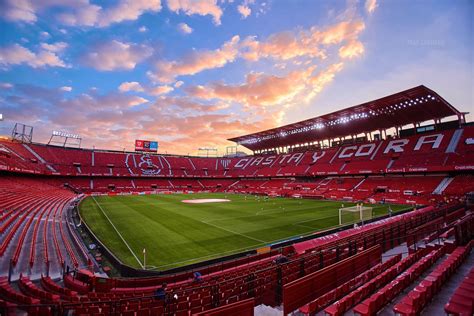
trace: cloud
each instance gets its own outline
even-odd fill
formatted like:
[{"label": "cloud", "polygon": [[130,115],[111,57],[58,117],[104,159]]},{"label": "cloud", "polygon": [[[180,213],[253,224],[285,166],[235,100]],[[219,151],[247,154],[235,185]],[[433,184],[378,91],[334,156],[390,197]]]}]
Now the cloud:
[{"label": "cloud", "polygon": [[223,100],[243,105],[259,114],[273,113],[278,110],[279,115],[283,115],[286,110],[292,107],[301,105],[310,101],[315,96],[322,91],[322,89],[334,79],[335,75],[343,69],[343,63],[335,63],[314,74],[316,67],[313,66],[306,69],[293,71],[284,76],[267,75],[262,73],[249,73],[246,77],[245,82],[237,85],[233,85],[216,82],[206,86],[200,85],[187,87],[185,91],[191,96],[205,100]]},{"label": "cloud", "polygon": [[62,23],[71,26],[97,26],[97,23],[100,19],[100,14],[102,10],[101,6],[91,4],[86,0],[81,6],[69,7],[69,12],[62,13],[57,16],[58,20]]},{"label": "cloud", "polygon": [[142,92],[144,91],[143,87],[137,82],[124,82],[117,88],[122,92],[126,92],[131,91]]},{"label": "cloud", "polygon": [[13,84],[6,82],[0,82],[0,89],[9,89],[13,88]]},{"label": "cloud", "polygon": [[178,30],[183,34],[189,34],[193,32],[193,30],[190,26],[185,23],[179,23],[178,26]]},{"label": "cloud", "polygon": [[148,28],[146,26],[142,26],[139,28],[139,32],[143,33],[148,31]]},{"label": "cloud", "polygon": [[239,5],[237,8],[238,11],[241,15],[243,19],[245,19],[251,14],[251,10],[248,6],[244,5]]},{"label": "cloud", "polygon": [[[147,73],[150,79],[155,82],[171,83],[180,77],[194,75],[205,70],[220,68],[240,58],[253,62],[266,58],[278,61],[278,69],[292,69],[305,66],[307,68],[315,64],[317,60],[326,60],[331,52],[336,52],[340,60],[356,58],[364,54],[364,45],[357,39],[366,26],[362,20],[356,19],[343,21],[324,27],[312,27],[308,29],[300,29],[296,31],[288,31],[272,34],[265,39],[259,40],[254,36],[249,36],[241,41],[239,36],[235,36],[216,50],[201,50],[193,51],[176,60],[160,60],[155,63],[155,69]],[[307,100],[312,98],[313,92],[309,91]],[[260,101],[267,96],[256,96]],[[288,60],[292,60],[292,64],[288,67]],[[333,59],[329,64],[338,62]],[[281,81],[274,78],[277,83]],[[244,101],[248,103],[250,99]]]},{"label": "cloud", "polygon": [[325,69],[310,78],[310,84],[311,88],[309,92],[305,97],[308,101],[316,95],[321,92],[324,87],[333,81],[337,73],[343,70],[344,64],[341,62],[338,63],[335,63],[330,65]]},{"label": "cloud", "polygon": [[147,12],[158,12],[162,9],[161,0],[120,0],[114,5],[104,8],[98,5],[92,4],[87,0],[4,0],[0,6],[0,13],[3,18],[9,21],[16,21],[30,23],[36,22],[38,18],[38,14],[53,8],[60,8],[61,13],[57,14],[57,18],[61,23],[72,26],[90,26],[105,27],[115,23],[136,20],[143,14]]},{"label": "cloud", "polygon": [[149,89],[148,92],[149,94],[154,95],[161,95],[166,94],[174,90],[174,88],[170,86],[166,85],[161,85],[163,86],[157,86]]},{"label": "cloud", "polygon": [[346,21],[343,21],[327,28],[321,31],[314,28],[312,30],[311,38],[325,45],[334,45],[339,44],[345,41],[356,39],[361,32],[365,29],[365,23],[361,20],[350,20]]},{"label": "cloud", "polygon": [[202,71],[212,69],[224,67],[227,63],[233,62],[239,57],[249,61],[256,62],[263,58],[270,58],[276,60],[285,61],[297,58],[318,59],[323,60],[327,58],[327,51],[330,46],[336,46],[345,45],[340,51],[341,58],[352,58],[361,55],[364,51],[363,44],[356,40],[365,27],[364,21],[358,20],[353,21],[343,21],[324,28],[313,27],[306,30],[280,32],[271,35],[265,39],[260,41],[254,36],[250,36],[241,41],[239,36],[234,36],[230,41],[226,42],[218,49],[193,51],[182,58],[174,61],[160,60],[155,65],[155,70],[148,72],[149,77],[154,81],[168,83],[174,81],[177,77],[196,74]]},{"label": "cloud", "polygon": [[147,73],[152,80],[162,82],[172,82],[177,76],[192,75],[208,69],[221,68],[229,62],[234,61],[238,53],[238,45],[240,40],[239,36],[234,36],[231,40],[223,44],[219,49],[211,50],[194,51],[187,55],[182,60],[176,61],[159,61],[156,65],[156,71]]},{"label": "cloud", "polygon": [[175,88],[177,88],[181,87],[184,83],[183,81],[177,81],[174,85]]},{"label": "cloud", "polygon": [[52,52],[57,53],[62,51],[68,47],[68,44],[64,42],[56,42],[58,43],[51,44],[45,43],[41,43],[41,47],[45,50]]},{"label": "cloud", "polygon": [[101,71],[124,70],[129,70],[134,69],[137,64],[152,55],[152,49],[145,45],[141,45],[130,43],[122,42],[115,40],[110,41],[99,43],[88,52],[81,56],[82,62],[86,65]]},{"label": "cloud", "polygon": [[[160,110],[169,114],[169,115],[173,115],[173,113],[180,113],[183,111],[189,111],[185,114],[196,115],[197,113],[212,112],[225,109],[229,107],[229,104],[225,102],[214,102],[211,104],[207,104],[200,102],[193,98],[186,96],[161,96],[156,100],[155,104]],[[176,112],[174,108],[169,112],[170,107],[178,108],[180,112]]]},{"label": "cloud", "polygon": [[174,90],[174,88],[170,86],[167,85],[151,87],[144,87],[138,82],[133,81],[135,82],[123,82],[123,83],[119,85],[118,90],[122,92],[128,92],[132,91],[137,92],[144,92],[150,95],[154,95],[154,96],[166,94]]},{"label": "cloud", "polygon": [[243,58],[252,61],[257,61],[262,58],[269,58],[281,60],[286,60],[301,57],[317,58],[324,59],[327,57],[326,50],[328,46],[340,44],[347,41],[355,40],[365,27],[363,21],[358,20],[354,21],[345,21],[320,29],[316,27],[312,27],[307,30],[299,30],[298,32],[288,31],[273,34],[263,41],[259,41],[254,37],[249,36],[242,41],[241,50]]},{"label": "cloud", "polygon": [[364,47],[362,43],[356,40],[353,40],[341,47],[340,46],[339,52],[339,56],[343,59],[353,59],[353,58],[361,56],[364,52]]},{"label": "cloud", "polygon": [[377,1],[378,0],[366,0],[365,4],[365,8],[366,10],[369,14],[373,13],[378,6]]},{"label": "cloud", "polygon": [[64,61],[61,60],[59,56],[54,53],[56,52],[48,51],[43,48],[39,49],[36,53],[18,44],[8,46],[4,47],[0,47],[0,65],[6,66],[15,65],[26,64],[34,68],[40,68],[48,66],[53,67],[67,67]]},{"label": "cloud", "polygon": [[213,17],[213,22],[217,25],[221,25],[221,17],[223,13],[221,8],[217,4],[217,0],[167,0],[167,5],[170,10],[176,13],[182,12],[187,15],[193,15],[195,14],[203,16],[210,15]]},{"label": "cloud", "polygon": [[0,15],[5,19],[9,21],[20,21],[30,23],[36,22],[37,18],[35,12],[35,8],[30,1],[6,0],[0,3]]},{"label": "cloud", "polygon": [[51,37],[51,35],[47,32],[44,31],[40,33],[40,38],[43,40],[45,40]]},{"label": "cloud", "polygon": [[128,103],[128,106],[132,107],[133,106],[141,105],[141,104],[149,102],[150,101],[142,97],[137,96],[133,96]]},{"label": "cloud", "polygon": [[[160,96],[156,102],[152,103],[140,97],[116,92],[100,95],[95,93],[83,94],[66,99],[62,97],[63,93],[57,89],[51,89],[25,85],[4,101],[0,100],[0,108],[5,109],[4,114],[11,122],[20,120],[26,124],[35,125],[35,140],[41,142],[48,141],[51,129],[67,130],[81,135],[83,139],[83,146],[90,149],[93,145],[97,148],[118,149],[126,148],[133,150],[134,140],[143,137],[155,138],[157,134],[161,135],[159,139],[162,150],[180,154],[195,153],[198,146],[218,146],[222,148],[232,144],[225,139],[247,132],[269,127],[274,123],[272,115],[263,120],[254,120],[252,116],[237,119],[232,115],[213,112],[226,107],[224,103],[216,102],[207,104],[193,100],[187,97],[178,97]],[[179,110],[169,111],[171,107]],[[159,117],[160,124],[155,124]]]},{"label": "cloud", "polygon": [[68,86],[64,86],[59,89],[62,91],[69,92],[73,90],[72,87]]},{"label": "cloud", "polygon": [[326,57],[324,50],[315,43],[312,43],[308,40],[307,35],[299,34],[295,34],[290,31],[271,34],[266,40],[260,42],[254,37],[248,37],[243,41],[241,50],[243,58],[252,61],[257,61],[263,58],[269,58],[282,60],[286,60],[298,57],[304,56],[312,58],[317,57],[323,59]]},{"label": "cloud", "polygon": [[103,10],[102,14],[97,22],[98,26],[104,27],[114,23],[117,23],[128,20],[130,21],[137,20],[143,13],[148,12],[159,12],[162,8],[161,4],[161,0],[121,0],[116,6]]},{"label": "cloud", "polygon": [[185,90],[191,95],[203,99],[221,99],[235,102],[246,105],[268,106],[277,106],[291,99],[305,88],[306,80],[313,74],[314,66],[306,70],[294,71],[285,76],[268,75],[261,73],[249,73],[244,83],[239,85],[231,85],[220,83],[215,83],[208,86],[191,86]]}]

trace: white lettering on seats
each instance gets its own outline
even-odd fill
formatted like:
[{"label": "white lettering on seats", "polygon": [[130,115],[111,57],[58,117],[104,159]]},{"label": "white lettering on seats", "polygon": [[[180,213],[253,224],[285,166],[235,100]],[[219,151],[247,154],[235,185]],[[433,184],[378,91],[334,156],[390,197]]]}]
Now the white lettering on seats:
[{"label": "white lettering on seats", "polygon": [[249,158],[243,158],[241,159],[235,164],[234,168],[242,168],[245,164],[245,163],[249,161]]},{"label": "white lettering on seats", "polygon": [[262,165],[271,165],[274,161],[276,157],[277,156],[270,156],[266,157],[262,163]]},{"label": "white lettering on seats", "polygon": [[355,154],[356,157],[367,156],[371,155],[374,150],[375,150],[376,146],[373,142],[372,144],[366,144],[359,146],[359,147]]},{"label": "white lettering on seats", "polygon": [[304,153],[297,153],[293,154],[288,160],[287,163],[289,163],[293,161],[295,162],[295,164],[303,157]]},{"label": "white lettering on seats", "polygon": [[311,164],[314,164],[315,163],[324,156],[326,152],[325,151],[321,151],[319,155],[318,156],[318,152],[314,152],[312,156],[312,160]]},{"label": "white lettering on seats", "polygon": [[258,165],[256,166],[260,165],[260,164],[264,159],[264,157],[258,157],[249,165],[251,166]]},{"label": "white lettering on seats", "polygon": [[279,164],[285,163],[284,162],[286,159],[287,158],[291,156],[290,154],[284,154],[286,155],[282,155],[280,161],[279,159]]},{"label": "white lettering on seats", "polygon": [[421,146],[424,144],[433,144],[431,148],[434,149],[439,148],[440,145],[444,135],[442,134],[435,134],[433,135],[423,136],[419,138],[417,143],[413,150],[417,151],[420,150]]},{"label": "white lettering on seats", "polygon": [[384,154],[386,154],[392,151],[396,153],[400,153],[404,151],[403,147],[407,144],[408,144],[409,140],[407,139],[400,139],[398,140],[394,140],[390,141],[384,151]]},{"label": "white lettering on seats", "polygon": [[[357,148],[357,146],[347,146],[349,147],[345,147],[340,153],[338,158],[348,158],[353,156],[354,154],[354,152],[349,152],[350,151],[355,151]],[[349,153],[347,153],[348,151]]]}]

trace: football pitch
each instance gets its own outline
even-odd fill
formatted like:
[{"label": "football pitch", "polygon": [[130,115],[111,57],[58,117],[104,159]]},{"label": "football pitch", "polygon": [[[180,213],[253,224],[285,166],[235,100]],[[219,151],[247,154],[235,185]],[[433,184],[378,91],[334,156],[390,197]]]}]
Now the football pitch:
[{"label": "football pitch", "polygon": [[[146,269],[165,270],[264,246],[294,237],[306,235],[339,225],[338,211],[342,203],[346,207],[355,205],[353,203],[330,201],[284,198],[267,198],[248,195],[217,193],[199,194],[174,194],[107,196],[87,197],[80,205],[81,216],[97,237],[124,263],[139,268],[143,268],[143,249],[146,249]],[[373,205],[373,216],[379,216],[387,214],[390,205]],[[197,200],[200,199],[228,199],[228,202],[208,203],[184,203],[183,200]],[[391,209],[395,212],[409,207],[401,205],[391,205]]]}]

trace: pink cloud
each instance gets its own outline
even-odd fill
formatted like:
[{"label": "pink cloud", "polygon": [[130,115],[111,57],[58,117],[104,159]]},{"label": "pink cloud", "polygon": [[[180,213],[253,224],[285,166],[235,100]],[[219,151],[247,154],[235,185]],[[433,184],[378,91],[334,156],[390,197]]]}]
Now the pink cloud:
[{"label": "pink cloud", "polygon": [[18,21],[30,23],[36,22],[38,18],[38,14],[54,7],[60,7],[63,12],[57,15],[60,22],[72,26],[92,26],[105,27],[114,23],[118,23],[129,20],[137,20],[144,12],[158,12],[162,9],[161,0],[120,0],[117,4],[104,8],[98,5],[92,4],[87,0],[5,0],[1,8],[0,13],[4,18],[10,21]]},{"label": "pink cloud", "polygon": [[192,75],[208,69],[220,68],[224,66],[229,62],[234,61],[238,53],[239,36],[234,36],[231,40],[225,43],[218,49],[212,51],[210,50],[196,51],[189,54],[179,61],[159,61],[156,65],[156,71],[148,73],[150,78],[155,81],[166,82],[173,82],[177,76]]},{"label": "pink cloud", "polygon": [[95,26],[99,20],[102,9],[100,6],[91,4],[87,1],[85,1],[79,6],[68,6],[68,11],[60,14],[57,17],[60,22],[67,25],[72,26]]},{"label": "pink cloud", "polygon": [[295,34],[291,31],[274,34],[268,37],[267,40],[261,42],[252,37],[247,37],[242,44],[242,55],[246,60],[257,61],[262,58],[270,58],[282,60],[286,60],[298,57],[304,56],[312,58],[317,57],[323,59],[326,57],[324,50],[318,47],[317,43],[312,43],[308,40],[307,35],[302,34]]},{"label": "pink cloud", "polygon": [[183,34],[190,34],[194,31],[193,30],[190,26],[185,23],[179,23],[178,26],[178,30]]},{"label": "pink cloud", "polygon": [[13,84],[6,82],[0,82],[0,88],[3,89],[9,89],[13,88]]},{"label": "pink cloud", "polygon": [[140,83],[136,82],[123,82],[123,83],[119,85],[118,89],[122,92],[134,91],[139,92],[143,92],[144,90]]},{"label": "pink cloud", "polygon": [[223,13],[221,8],[217,4],[217,0],[167,0],[168,9],[176,13],[182,12],[187,15],[200,15],[202,16],[211,15],[215,24],[220,26],[221,22],[221,17]]},{"label": "pink cloud", "polygon": [[155,96],[160,95],[166,94],[174,90],[174,88],[170,86],[166,85],[161,85],[163,86],[158,86],[148,89],[148,93]]},{"label": "pink cloud", "polygon": [[260,73],[251,73],[247,75],[245,82],[239,85],[231,85],[220,83],[216,83],[206,86],[193,86],[186,89],[189,94],[195,97],[207,100],[216,99],[224,100],[234,102],[248,106],[263,108],[263,109],[273,107],[278,108],[285,107],[290,107],[300,102],[307,101],[322,89],[327,84],[332,81],[336,73],[342,70],[343,65],[339,63],[330,66],[316,74],[313,74],[315,67],[310,67],[303,70],[293,71],[284,76],[267,75]]},{"label": "pink cloud", "polygon": [[143,13],[148,12],[159,12],[162,8],[161,4],[161,0],[121,0],[117,5],[104,10],[103,11],[97,23],[100,26],[107,26],[114,23],[117,23],[128,20],[135,20],[139,18]]},{"label": "pink cloud", "polygon": [[237,7],[238,12],[240,13],[242,18],[245,19],[251,14],[251,9],[247,6],[242,4]]},{"label": "pink cloud", "polygon": [[36,53],[18,44],[8,46],[4,47],[0,47],[0,65],[6,66],[15,65],[26,64],[34,68],[39,68],[48,66],[51,67],[67,67],[64,61],[53,51],[43,49],[39,49]]},{"label": "pink cloud", "polygon": [[170,107],[175,107],[182,111],[188,111],[187,114],[191,113],[195,115],[197,113],[206,113],[213,112],[229,108],[229,104],[225,102],[212,102],[211,104],[207,104],[197,101],[196,99],[185,96],[162,96],[156,100],[154,106],[162,111],[173,115],[174,108],[169,111]]},{"label": "pink cloud", "polygon": [[57,53],[62,51],[68,47],[68,44],[64,42],[59,42],[51,44],[46,43],[42,43],[41,46],[43,49],[48,51]]},{"label": "pink cloud", "polygon": [[378,6],[377,1],[378,0],[366,0],[365,4],[365,8],[369,14],[373,13]]},{"label": "pink cloud", "polygon": [[122,42],[115,40],[99,43],[88,52],[82,56],[83,63],[100,71],[125,70],[134,69],[137,64],[152,55],[152,49],[147,46],[130,43]]},{"label": "pink cloud", "polygon": [[326,45],[330,45],[339,44],[345,41],[356,39],[361,32],[365,29],[365,23],[359,19],[354,21],[344,21],[337,24],[329,27],[323,30],[324,31],[319,31],[313,28],[312,37],[313,39]]},{"label": "pink cloud", "polygon": [[364,47],[362,43],[356,40],[354,40],[339,48],[339,56],[343,59],[352,59],[361,56],[364,52]]},{"label": "pink cloud", "polygon": [[32,2],[24,0],[5,0],[0,6],[0,15],[7,20],[12,21],[20,21],[30,23],[36,22],[37,18],[36,13],[36,9]]},{"label": "pink cloud", "polygon": [[[233,62],[239,57],[249,61],[255,62],[265,58],[269,58],[281,61],[285,61],[297,58],[316,59],[323,60],[329,57],[327,52],[328,46],[346,46],[340,50],[340,56],[344,58],[351,58],[363,54],[364,50],[363,46],[357,39],[365,27],[364,21],[357,20],[353,21],[344,21],[321,29],[314,27],[296,32],[288,31],[273,34],[261,41],[254,36],[250,36],[241,41],[239,36],[234,36],[231,40],[224,43],[219,49],[194,51],[177,60],[170,61],[164,60],[156,62],[156,70],[149,72],[149,76],[153,81],[170,83],[180,76],[194,75],[205,70],[223,67],[227,64]],[[280,64],[281,68],[285,68],[286,64]]]},{"label": "pink cloud", "polygon": [[267,75],[260,73],[252,73],[248,74],[244,83],[240,84],[234,84],[214,83],[207,85],[190,86],[185,90],[189,96],[212,102],[225,102],[242,106],[239,115],[245,117],[245,113],[251,116],[262,124],[260,131],[265,129],[264,122],[270,121],[268,128],[274,127],[282,124],[286,114],[291,112],[293,108],[305,106],[329,84],[333,81],[335,77],[343,68],[343,63],[339,62],[330,65],[323,69],[316,71],[315,65],[306,69],[292,71],[283,76]]},{"label": "pink cloud", "polygon": [[[23,123],[35,126],[35,141],[47,141],[52,129],[60,129],[79,134],[83,137],[83,146],[110,149],[133,149],[134,140],[140,138],[149,138],[158,140],[163,151],[180,154],[195,153],[198,146],[217,146],[223,152],[226,146],[233,145],[225,139],[244,133],[270,127],[275,123],[275,116],[271,115],[259,119],[252,115],[236,119],[235,115],[214,112],[226,107],[225,103],[217,102],[206,104],[187,97],[177,97],[161,96],[153,103],[144,103],[143,98],[121,93],[111,93],[103,95],[92,94],[84,94],[66,99],[62,98],[63,92],[59,89],[48,89],[25,85],[22,89],[23,96],[12,97],[5,101],[8,105],[3,113],[12,121],[21,119]],[[170,106],[179,110],[170,111]]]}]

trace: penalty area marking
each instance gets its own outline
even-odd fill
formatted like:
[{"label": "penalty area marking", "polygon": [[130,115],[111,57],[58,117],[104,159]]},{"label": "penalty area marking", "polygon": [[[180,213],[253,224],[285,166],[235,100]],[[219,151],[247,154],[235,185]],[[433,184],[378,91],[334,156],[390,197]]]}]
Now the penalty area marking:
[{"label": "penalty area marking", "polygon": [[96,204],[107,219],[116,232],[122,240],[123,242],[135,258],[141,267],[143,270],[144,268],[144,266],[135,254],[129,245],[118,230],[112,222],[108,216],[104,211],[100,205],[96,200],[94,196],[92,196],[93,199]]}]

